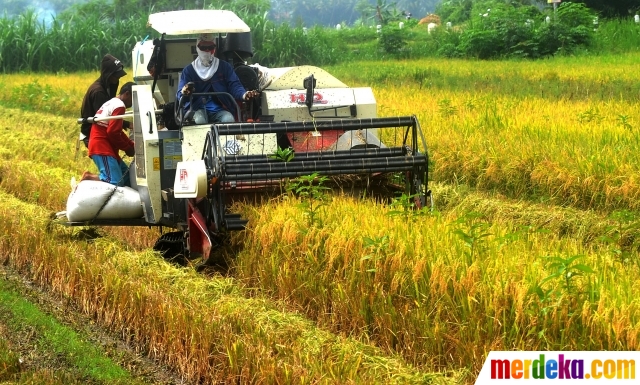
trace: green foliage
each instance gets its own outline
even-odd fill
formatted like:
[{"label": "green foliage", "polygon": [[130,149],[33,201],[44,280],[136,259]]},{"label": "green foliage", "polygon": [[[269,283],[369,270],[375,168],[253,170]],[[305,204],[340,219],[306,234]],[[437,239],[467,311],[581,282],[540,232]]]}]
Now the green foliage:
[{"label": "green foliage", "polygon": [[278,147],[275,154],[274,154],[267,156],[271,159],[279,160],[284,162],[288,162],[292,160],[293,160],[295,154],[292,148],[287,148],[283,149],[279,147]]},{"label": "green foliage", "polygon": [[465,257],[466,264],[470,266],[479,255],[484,252],[487,246],[486,238],[492,235],[489,231],[489,223],[483,221],[483,214],[476,212],[468,212],[452,223],[453,228],[452,233],[459,238],[467,249],[463,253]]},{"label": "green foliage", "polygon": [[596,15],[582,4],[568,2],[561,5],[551,19],[550,23],[546,23],[538,29],[536,36],[539,52],[539,56],[547,56],[559,53],[571,53],[581,46],[589,46],[593,39],[594,34],[593,27],[593,19]]},{"label": "green foliage", "polygon": [[115,21],[102,19],[98,14],[86,17],[70,18],[67,22],[55,17],[49,26],[39,21],[35,12],[29,11],[14,18],[0,18],[0,72],[35,71],[54,72],[63,70],[70,71],[99,68],[100,60],[106,53],[111,53],[126,63],[130,63],[131,49],[144,33],[144,23],[132,18],[125,18]]},{"label": "green foliage", "polygon": [[452,104],[451,100],[447,99],[443,99],[439,101],[438,102],[438,107],[440,115],[444,118],[446,118],[457,115],[458,109],[455,105]]},{"label": "green foliage", "polygon": [[340,41],[344,44],[355,44],[353,45],[363,44],[373,40],[377,39],[376,29],[365,26],[356,26],[351,28],[344,28],[337,32],[339,36]]},{"label": "green foliage", "polygon": [[[577,283],[582,279],[586,278],[596,272],[589,266],[578,262],[585,256],[581,255],[574,255],[566,258],[558,256],[549,256],[545,257],[545,268],[551,271],[551,274],[541,280],[538,284],[531,288],[530,293],[534,293],[538,297],[539,301],[540,311],[545,314],[560,306],[567,306],[571,312],[579,310],[581,305],[579,301],[582,296],[587,295],[592,302],[597,300],[597,291],[593,289],[597,284],[589,279],[585,290],[581,290]],[[549,287],[545,288],[546,283]]]},{"label": "green foliage", "polygon": [[436,12],[441,18],[443,22],[451,22],[455,24],[463,23],[470,19],[473,2],[472,0],[443,0],[436,8]]},{"label": "green foliage", "polygon": [[307,223],[308,227],[322,224],[318,216],[320,210],[330,199],[326,191],[330,189],[323,184],[329,179],[325,176],[320,176],[316,173],[305,176],[301,176],[296,179],[288,181],[286,188],[287,191],[302,199],[299,207],[303,209],[307,218]]},{"label": "green foliage", "polygon": [[626,130],[631,131],[633,130],[633,126],[631,122],[630,116],[625,114],[619,114],[618,117],[619,125]]},{"label": "green foliage", "polygon": [[344,45],[337,39],[335,31],[317,27],[306,30],[301,27],[292,27],[284,22],[277,26],[264,15],[260,16],[252,16],[245,18],[245,22],[252,28],[252,40],[254,51],[253,61],[266,66],[278,67],[311,64],[318,65],[335,63],[343,52],[339,49]]},{"label": "green foliage", "polygon": [[599,23],[598,31],[595,34],[591,47],[593,52],[603,52],[620,53],[633,51],[637,51],[640,46],[640,23],[635,23],[632,17],[630,16],[624,19],[605,20]]},{"label": "green foliage", "polygon": [[599,123],[603,120],[603,118],[599,111],[597,109],[589,108],[589,109],[583,112],[578,114],[578,121],[583,124],[592,122]]},{"label": "green foliage", "polygon": [[366,273],[374,273],[377,271],[376,267],[376,263],[380,260],[385,258],[388,252],[389,248],[389,238],[388,234],[383,236],[377,236],[372,238],[368,237],[363,238],[363,247],[371,252],[360,259],[361,262],[366,262],[367,264]]},{"label": "green foliage", "polygon": [[640,241],[634,235],[640,228],[640,223],[636,213],[626,210],[613,211],[609,218],[616,223],[606,227],[606,233],[598,239],[610,245],[611,252],[619,262],[626,264],[633,263],[640,264],[640,262],[636,257],[634,252],[638,247]]},{"label": "green foliage", "polygon": [[557,53],[572,53],[579,47],[589,45],[593,37],[593,30],[592,26],[594,14],[582,4],[568,3],[562,3],[555,15],[549,16],[550,22],[545,22],[546,16],[535,7],[527,6],[514,6],[499,2],[483,2],[477,4],[472,10],[469,26],[462,32],[458,49],[464,56],[485,59],[505,57],[537,58],[553,55]]},{"label": "green foliage", "polygon": [[386,26],[382,28],[379,40],[379,43],[384,52],[391,54],[398,54],[407,44],[406,40],[407,38],[405,29],[401,29],[396,26]]},{"label": "green foliage", "polygon": [[404,193],[398,197],[394,198],[390,206],[391,210],[386,214],[391,217],[400,216],[406,219],[417,216],[426,214],[428,209],[424,207],[418,210],[416,208],[416,200],[419,196],[419,194],[408,195]]}]

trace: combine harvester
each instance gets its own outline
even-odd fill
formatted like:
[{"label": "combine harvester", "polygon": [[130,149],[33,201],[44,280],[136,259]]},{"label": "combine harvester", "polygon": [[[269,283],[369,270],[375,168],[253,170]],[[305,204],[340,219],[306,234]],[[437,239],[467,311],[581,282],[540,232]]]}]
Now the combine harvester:
[{"label": "combine harvester", "polygon": [[[315,174],[330,176],[343,191],[360,181],[370,188],[378,184],[389,184],[391,177],[402,182],[402,192],[412,197],[416,207],[424,207],[431,194],[428,188],[428,158],[425,141],[416,116],[377,118],[376,103],[371,87],[351,88],[317,66],[304,66],[266,69],[245,64],[252,55],[250,28],[232,12],[223,10],[199,10],[157,13],[149,16],[148,24],[162,36],[158,39],[139,42],[132,51],[134,80],[137,84],[133,89],[133,137],[135,144],[135,160],[129,172],[132,187],[139,195],[143,211],[141,217],[124,219],[103,215],[105,203],[96,199],[93,212],[87,219],[62,222],[71,226],[158,226],[175,230],[162,235],[154,247],[158,250],[191,258],[200,257],[206,263],[218,238],[230,231],[244,229],[247,221],[229,210],[233,201],[251,199],[257,202],[270,189],[278,190],[286,179]],[[236,123],[196,125],[182,110],[188,97],[176,100],[181,70],[195,59],[196,36],[202,33],[216,34],[219,60],[230,61],[246,90],[261,90],[258,100],[237,101],[225,93],[214,95],[236,108]],[[285,148],[293,152],[293,159],[278,158]]]}]

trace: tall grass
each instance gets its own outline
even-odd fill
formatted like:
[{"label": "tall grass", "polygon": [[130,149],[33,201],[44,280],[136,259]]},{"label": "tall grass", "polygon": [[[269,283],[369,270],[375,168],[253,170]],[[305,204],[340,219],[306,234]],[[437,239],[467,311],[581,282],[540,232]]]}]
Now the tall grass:
[{"label": "tall grass", "polygon": [[[137,9],[130,12],[120,10],[114,14],[106,9],[94,8],[94,12],[72,13],[54,19],[49,26],[38,20],[36,13],[31,10],[14,18],[0,17],[0,71],[4,73],[25,71],[50,72],[93,70],[99,68],[100,59],[108,52],[131,66],[131,51],[136,42],[146,37],[159,37],[155,31],[146,27],[147,16]],[[323,65],[364,60],[394,60],[399,58],[414,59],[449,56],[460,44],[460,32],[442,28],[432,34],[428,34],[424,26],[405,27],[400,35],[406,46],[394,53],[386,52],[381,46],[375,29],[361,26],[345,28],[338,30],[316,26],[305,29],[300,25],[276,24],[268,19],[267,14],[247,15],[241,8],[239,13],[251,28],[255,55],[253,60],[267,66],[287,66],[307,64]],[[615,54],[638,51],[640,36],[639,28],[631,19],[621,20],[603,20],[595,36],[594,43],[581,51],[581,55],[602,54]]]},{"label": "tall grass", "polygon": [[130,64],[132,47],[146,35],[144,22],[133,18],[115,20],[102,19],[99,15],[87,15],[69,20],[64,22],[54,18],[49,27],[39,20],[36,13],[31,10],[15,18],[0,17],[0,69],[3,73],[21,71],[53,72],[98,69],[102,58],[108,52],[125,62]]},{"label": "tall grass", "polygon": [[606,20],[600,24],[595,35],[591,52],[605,52],[609,54],[618,54],[626,52],[636,52],[640,51],[640,24],[634,22],[632,17],[621,19]]}]

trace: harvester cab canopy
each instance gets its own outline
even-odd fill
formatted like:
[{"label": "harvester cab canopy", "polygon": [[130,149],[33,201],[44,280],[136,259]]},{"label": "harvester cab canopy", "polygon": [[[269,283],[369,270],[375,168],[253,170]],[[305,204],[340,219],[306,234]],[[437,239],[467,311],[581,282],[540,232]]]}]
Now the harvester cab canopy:
[{"label": "harvester cab canopy", "polygon": [[199,34],[204,33],[235,33],[250,32],[250,27],[234,13],[227,10],[185,10],[181,11],[177,11],[156,13],[149,16],[148,25],[158,32],[169,36]]}]

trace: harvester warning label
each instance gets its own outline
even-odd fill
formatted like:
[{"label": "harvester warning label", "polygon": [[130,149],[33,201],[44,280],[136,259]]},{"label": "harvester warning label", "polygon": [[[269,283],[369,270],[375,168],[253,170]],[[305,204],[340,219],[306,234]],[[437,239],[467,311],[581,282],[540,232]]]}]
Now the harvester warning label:
[{"label": "harvester warning label", "polygon": [[163,169],[165,170],[176,169],[178,162],[182,161],[181,141],[178,139],[165,139],[162,141],[163,145]]},{"label": "harvester warning label", "polygon": [[155,171],[159,171],[160,169],[160,161],[159,157],[154,157],[153,160],[153,170]]},{"label": "harvester warning label", "polygon": [[165,156],[170,156],[181,155],[181,143],[179,139],[164,139],[163,142],[163,151]]},{"label": "harvester warning label", "polygon": [[172,169],[176,169],[178,162],[182,162],[182,156],[165,156],[163,160],[164,162],[163,167],[165,170]]}]

